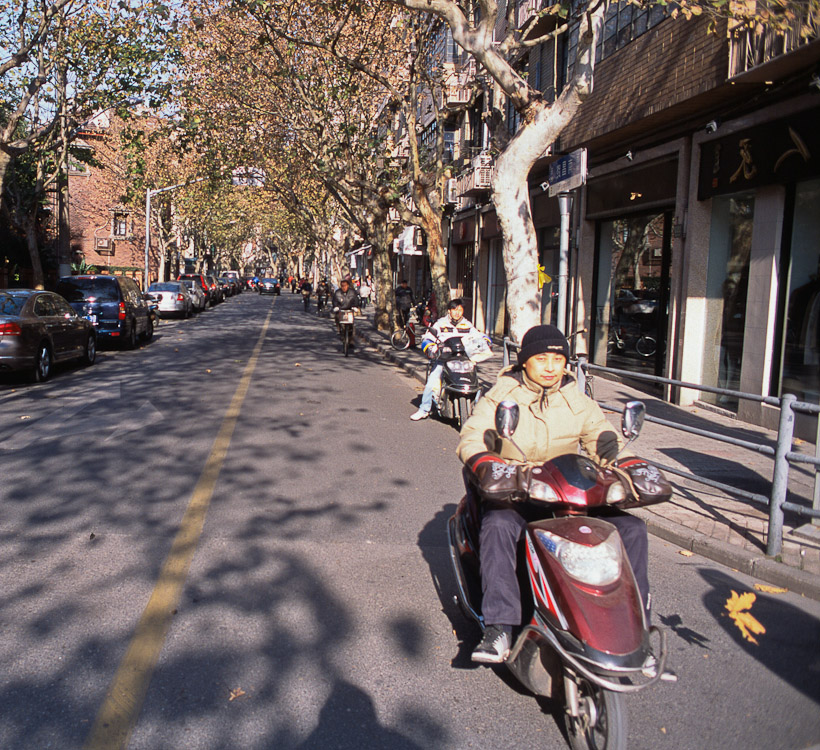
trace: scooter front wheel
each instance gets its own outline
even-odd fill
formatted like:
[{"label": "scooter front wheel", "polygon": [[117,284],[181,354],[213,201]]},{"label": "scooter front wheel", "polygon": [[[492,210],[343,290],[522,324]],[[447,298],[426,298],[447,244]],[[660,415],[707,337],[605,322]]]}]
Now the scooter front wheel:
[{"label": "scooter front wheel", "polygon": [[580,709],[580,715],[576,717],[567,714],[566,719],[567,729],[570,745],[573,750],[627,750],[627,713],[623,695],[604,689],[580,678],[578,686]]},{"label": "scooter front wheel", "polygon": [[394,332],[391,337],[391,345],[397,350],[406,350],[409,346],[409,336],[405,327]]},{"label": "scooter front wheel", "polygon": [[457,405],[457,413],[456,415],[457,427],[460,431],[469,417],[471,412],[471,402],[465,397],[459,397]]}]

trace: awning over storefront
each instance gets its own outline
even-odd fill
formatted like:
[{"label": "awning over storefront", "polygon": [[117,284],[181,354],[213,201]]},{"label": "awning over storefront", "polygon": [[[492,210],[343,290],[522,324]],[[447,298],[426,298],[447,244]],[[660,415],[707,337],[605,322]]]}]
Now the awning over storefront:
[{"label": "awning over storefront", "polygon": [[364,267],[366,257],[370,257],[372,254],[372,245],[368,244],[366,244],[345,253],[345,254],[348,259],[348,262],[351,269],[357,269],[360,265]]}]

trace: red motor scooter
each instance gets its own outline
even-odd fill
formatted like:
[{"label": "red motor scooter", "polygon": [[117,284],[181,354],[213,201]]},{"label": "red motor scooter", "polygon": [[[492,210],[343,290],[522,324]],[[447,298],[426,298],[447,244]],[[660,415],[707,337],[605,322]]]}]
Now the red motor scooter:
[{"label": "red motor scooter", "polygon": [[[597,508],[646,505],[669,499],[671,487],[656,468],[643,463],[638,477],[613,467],[601,467],[581,455],[565,455],[531,468],[521,489],[530,508],[543,505],[543,519],[528,524],[522,540],[519,558],[523,621],[505,664],[520,682],[535,694],[564,701],[568,736],[573,750],[596,748],[625,750],[628,732],[623,694],[641,690],[662,679],[675,679],[665,671],[666,653],[665,632],[649,626],[629,561],[615,526],[594,516]],[[464,613],[483,627],[479,557],[480,512],[474,488],[462,500],[448,525],[450,554],[458,589],[456,600]],[[505,400],[496,410],[496,432],[511,441],[518,422],[518,404]],[[627,403],[622,420],[622,433],[631,442],[640,432],[646,408],[642,402]]]}]

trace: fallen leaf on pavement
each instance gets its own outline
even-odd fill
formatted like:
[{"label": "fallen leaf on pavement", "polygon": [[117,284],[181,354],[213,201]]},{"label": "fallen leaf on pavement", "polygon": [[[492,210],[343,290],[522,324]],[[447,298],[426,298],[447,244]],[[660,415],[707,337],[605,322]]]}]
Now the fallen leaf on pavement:
[{"label": "fallen leaf on pavement", "polygon": [[27,420],[31,418],[29,415],[23,415],[18,418],[21,420]]},{"label": "fallen leaf on pavement", "polygon": [[246,695],[245,691],[240,688],[235,689],[230,691],[229,698],[229,702]]},{"label": "fallen leaf on pavement", "polygon": [[756,645],[760,645],[754,636],[765,634],[766,629],[749,611],[756,600],[756,595],[750,591],[740,595],[732,589],[732,595],[725,604],[725,608],[741,632],[742,638]]},{"label": "fallen leaf on pavement", "polygon": [[212,372],[210,371],[212,370],[208,369],[207,368],[206,373],[210,374]]},{"label": "fallen leaf on pavement", "polygon": [[763,584],[756,583],[758,584],[754,584],[754,588],[759,591],[766,593],[775,594],[779,594],[786,593],[790,590],[787,588],[779,587]]},{"label": "fallen leaf on pavement", "polygon": [[297,362],[294,366],[296,367],[300,367],[301,365],[302,364]]},{"label": "fallen leaf on pavement", "polygon": [[689,557],[693,556],[694,553],[688,550],[679,550],[679,554],[684,556]]}]

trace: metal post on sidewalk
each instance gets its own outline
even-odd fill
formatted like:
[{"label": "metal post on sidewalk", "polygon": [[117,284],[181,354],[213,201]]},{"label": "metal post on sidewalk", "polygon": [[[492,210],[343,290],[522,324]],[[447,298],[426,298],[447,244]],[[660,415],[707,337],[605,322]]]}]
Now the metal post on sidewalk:
[{"label": "metal post on sidewalk", "polygon": [[588,359],[585,354],[578,355],[577,376],[577,384],[578,388],[582,394],[586,394],[586,380]]},{"label": "metal post on sidewalk", "polygon": [[[815,511],[820,511],[820,471],[815,467],[813,502],[812,506]],[[820,459],[820,415],[817,416],[817,427],[815,443],[815,457]],[[812,518],[810,522],[820,531],[820,518]]]},{"label": "metal post on sidewalk", "polygon": [[782,547],[783,515],[782,505],[786,499],[788,484],[789,464],[787,455],[792,449],[794,426],[794,416],[793,405],[796,399],[795,394],[785,394],[781,399],[781,410],[778,431],[778,435],[774,458],[774,467],[770,500],[769,505],[769,517],[767,547],[767,556],[774,557],[779,555]]}]

